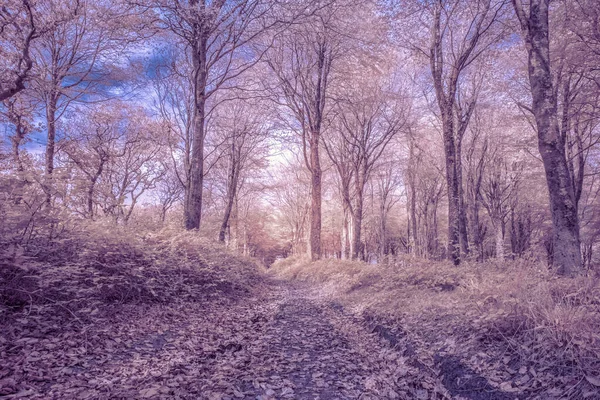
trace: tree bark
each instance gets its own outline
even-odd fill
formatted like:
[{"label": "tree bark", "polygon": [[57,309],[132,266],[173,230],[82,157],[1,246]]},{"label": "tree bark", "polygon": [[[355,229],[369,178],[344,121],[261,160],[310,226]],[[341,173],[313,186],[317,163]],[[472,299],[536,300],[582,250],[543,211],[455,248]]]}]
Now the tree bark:
[{"label": "tree bark", "polygon": [[187,189],[185,211],[184,209],[185,226],[187,230],[199,230],[201,222],[204,168],[205,115],[207,71],[207,33],[203,31],[207,28],[202,24],[196,28],[198,32],[198,39],[196,45],[192,53],[192,57],[194,69],[194,103],[195,107],[194,111],[193,130],[192,147],[190,163],[190,183]]},{"label": "tree bark", "polygon": [[351,206],[348,199],[344,195],[343,202],[343,219],[342,224],[341,247],[341,259],[349,259],[352,253],[351,250],[351,231],[350,224],[352,223],[351,210]]},{"label": "tree bark", "polygon": [[417,207],[416,202],[417,194],[415,170],[414,171],[415,165],[414,145],[411,139],[410,144],[410,165],[408,173],[409,179],[409,191],[410,195],[409,208],[410,209],[409,216],[410,220],[409,223],[412,233],[412,240],[409,236],[409,242],[412,241],[411,245],[412,253],[416,255],[420,254],[419,248],[417,222]]},{"label": "tree bark", "polygon": [[457,140],[456,159],[456,170],[459,198],[459,230],[461,251],[463,255],[468,256],[469,254],[469,246],[467,226],[468,223],[466,209],[462,175],[462,133]]},{"label": "tree bark", "polygon": [[[16,76],[15,81],[8,85],[8,88],[0,87],[0,102],[8,99],[25,89],[25,81],[29,76],[33,66],[33,60],[31,59],[30,50],[32,41],[39,36],[35,24],[33,14],[29,0],[23,0],[22,3],[27,14],[27,22],[29,31],[24,41],[21,53],[18,57]],[[25,28],[15,21],[15,26],[19,26],[20,30]]]},{"label": "tree bark", "polygon": [[504,225],[502,221],[496,220],[493,224],[495,231],[495,239],[496,259],[501,260],[505,259],[504,244]]},{"label": "tree bark", "polygon": [[232,152],[231,166],[228,178],[227,202],[218,238],[219,242],[225,242],[225,238],[229,225],[230,218],[237,192],[239,171],[238,158],[236,154],[237,149],[233,141],[231,150]]},{"label": "tree bark", "polygon": [[553,228],[553,243],[554,253],[552,262],[559,274],[570,276],[581,271],[581,257],[578,214],[573,185],[566,158],[564,138],[560,135],[557,112],[557,101],[551,72],[549,40],[549,0],[531,0],[528,16],[519,0],[512,0],[524,34],[528,55],[528,72],[532,96],[532,109],[536,123],[538,138],[538,147],[543,161],[549,194]]},{"label": "tree bark", "polygon": [[311,175],[311,209],[310,232],[310,241],[309,239],[311,261],[315,261],[321,258],[321,206],[322,196],[321,169],[319,152],[320,132],[314,130],[311,134],[310,153]]},{"label": "tree bark", "polygon": [[450,115],[447,111],[443,117],[443,131],[445,155],[447,196],[448,198],[448,254],[454,265],[460,265],[460,194],[457,170],[457,158],[455,141],[454,136],[454,126],[451,113]]},{"label": "tree bark", "polygon": [[107,160],[101,159],[100,164],[95,174],[91,177],[87,195],[87,210],[89,218],[92,219],[94,218],[93,202],[93,198],[96,184],[98,179],[101,175],[103,171],[105,162]]},{"label": "tree bark", "polygon": [[387,238],[387,230],[386,221],[387,217],[386,206],[386,199],[385,197],[381,199],[380,212],[380,224],[379,228],[380,230],[379,234],[380,246],[380,258],[379,262],[383,262],[388,253]]},{"label": "tree bark", "polygon": [[362,253],[361,228],[362,228],[363,200],[364,185],[361,178],[357,174],[356,179],[356,200],[354,208],[353,222],[352,253],[352,259],[356,260],[360,258]]},{"label": "tree bark", "polygon": [[53,185],[52,178],[54,167],[55,144],[56,136],[56,115],[58,96],[56,93],[50,93],[46,106],[47,138],[45,157],[45,181],[46,203],[49,207],[51,203],[52,197],[52,187]]}]

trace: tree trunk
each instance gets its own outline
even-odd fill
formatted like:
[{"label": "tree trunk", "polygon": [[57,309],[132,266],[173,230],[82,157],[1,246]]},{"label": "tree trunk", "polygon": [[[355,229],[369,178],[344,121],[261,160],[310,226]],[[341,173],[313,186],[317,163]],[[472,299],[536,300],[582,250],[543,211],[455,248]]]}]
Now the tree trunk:
[{"label": "tree trunk", "polygon": [[20,173],[24,171],[24,167],[20,154],[20,145],[22,138],[18,136],[11,139],[13,158],[13,160],[16,166],[16,171]]},{"label": "tree trunk", "polygon": [[470,207],[471,211],[471,217],[470,219],[473,244],[476,253],[475,256],[477,261],[483,261],[483,243],[480,224],[479,213],[479,200],[474,198],[473,203]]},{"label": "tree trunk", "polygon": [[365,167],[363,166],[362,174],[358,167],[355,171],[355,184],[356,198],[353,210],[353,215],[352,258],[355,260],[360,258],[363,253],[361,237],[362,233],[362,225],[363,211],[364,195],[365,177],[366,173],[364,171]]},{"label": "tree trunk", "polygon": [[[235,156],[231,159],[232,165],[230,170],[227,197],[227,202],[224,215],[221,226],[219,234],[219,242],[225,242],[225,238],[227,230],[229,226],[229,222],[232,210],[234,205],[234,201],[236,197],[238,182],[238,173]],[[231,151],[235,152],[235,148]]]},{"label": "tree trunk", "polygon": [[47,137],[45,157],[45,171],[46,177],[45,181],[46,203],[49,207],[51,203],[52,197],[52,187],[53,185],[52,178],[54,167],[55,144],[56,132],[56,115],[58,95],[51,93],[46,106]]},{"label": "tree trunk", "polygon": [[495,231],[495,243],[496,255],[496,259],[501,260],[505,259],[504,248],[504,229],[502,221],[497,220],[493,224]]},{"label": "tree trunk", "polygon": [[380,249],[380,262],[384,262],[383,261],[388,252],[387,243],[387,230],[386,221],[387,217],[385,207],[385,202],[382,203],[380,210]]},{"label": "tree trunk", "polygon": [[445,155],[447,195],[448,199],[448,254],[454,265],[460,265],[460,194],[457,170],[457,163],[456,147],[455,143],[453,117],[451,112],[452,108],[448,107],[450,109],[443,113],[443,131]]},{"label": "tree trunk", "polygon": [[319,151],[320,133],[313,131],[311,134],[310,153],[311,175],[311,209],[310,232],[310,238],[309,243],[311,260],[315,261],[321,258],[321,198],[322,194],[321,171]]},{"label": "tree trunk", "polygon": [[190,166],[190,183],[186,193],[185,220],[185,226],[187,230],[199,229],[201,221],[204,168],[203,162],[204,158],[205,122],[206,87],[207,73],[206,68],[207,39],[205,35],[201,35],[198,40],[197,47],[192,53],[194,69],[194,90],[195,104],[193,126],[193,133]]},{"label": "tree trunk", "polygon": [[512,0],[525,35],[528,54],[528,71],[532,95],[532,108],[536,123],[538,136],[538,147],[543,161],[549,193],[553,228],[553,242],[554,254],[552,263],[559,274],[569,276],[581,271],[581,257],[578,216],[573,185],[565,154],[565,143],[559,132],[557,109],[557,103],[550,64],[549,35],[549,0],[532,0],[527,17],[519,0]]},{"label": "tree trunk", "polygon": [[362,252],[361,232],[362,224],[362,218],[363,204],[362,194],[357,193],[357,199],[356,204],[354,210],[353,222],[352,253],[352,259],[359,259]]},{"label": "tree trunk", "polygon": [[[230,243],[232,244],[229,246],[237,251],[239,250],[239,203],[238,194],[236,190],[236,195],[234,201],[234,205],[232,213],[231,219],[233,223],[233,230],[232,237],[230,237]],[[230,223],[230,230],[231,228],[231,221]]]},{"label": "tree trunk", "polygon": [[351,215],[351,208],[346,199],[343,199],[343,220],[342,224],[341,247],[341,259],[346,259],[350,258],[351,252],[351,244],[350,246],[351,237],[350,233],[351,233],[350,225],[352,220]]},{"label": "tree trunk", "polygon": [[462,171],[462,133],[456,142],[456,179],[458,187],[459,197],[459,225],[460,243],[462,254],[466,256],[469,254],[469,247],[467,225],[468,225],[463,186]]}]

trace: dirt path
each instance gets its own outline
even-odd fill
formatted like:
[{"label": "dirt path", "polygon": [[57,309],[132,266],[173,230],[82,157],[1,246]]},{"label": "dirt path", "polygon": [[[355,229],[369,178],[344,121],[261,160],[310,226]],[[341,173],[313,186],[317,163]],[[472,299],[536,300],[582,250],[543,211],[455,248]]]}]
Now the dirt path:
[{"label": "dirt path", "polygon": [[241,381],[233,393],[234,397],[250,399],[273,399],[277,398],[310,399],[398,399],[402,398],[419,399],[430,399],[429,392],[423,385],[433,388],[421,371],[409,364],[400,347],[394,348],[376,332],[368,329],[362,321],[344,312],[342,308],[319,298],[309,287],[279,283],[271,297],[272,314],[260,333],[247,343],[244,350],[250,355],[245,366]]}]

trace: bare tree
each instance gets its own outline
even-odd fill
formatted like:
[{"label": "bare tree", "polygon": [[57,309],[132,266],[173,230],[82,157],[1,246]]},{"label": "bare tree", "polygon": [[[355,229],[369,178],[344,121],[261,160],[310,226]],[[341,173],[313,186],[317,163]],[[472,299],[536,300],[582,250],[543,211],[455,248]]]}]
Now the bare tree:
[{"label": "bare tree", "polygon": [[5,111],[0,114],[5,117],[6,121],[14,127],[14,133],[9,137],[11,144],[13,161],[17,172],[22,173],[25,169],[22,151],[22,146],[28,139],[29,134],[33,132],[35,128],[32,122],[33,118],[33,107],[28,100],[18,95],[4,101]]},{"label": "bare tree", "polygon": [[156,183],[156,187],[154,191],[154,195],[158,201],[160,208],[160,220],[163,224],[166,220],[167,214],[172,207],[183,200],[184,189],[176,175],[175,171],[168,162],[163,162],[163,169],[165,172],[164,176]]},{"label": "bare tree", "polygon": [[486,165],[486,160],[488,149],[488,139],[484,136],[482,124],[481,120],[483,117],[481,112],[476,112],[474,122],[470,127],[471,134],[465,156],[466,163],[465,167],[466,171],[466,176],[465,189],[468,208],[468,221],[470,225],[471,238],[475,254],[475,258],[479,261],[483,261],[484,253],[483,245],[486,232],[485,225],[481,222],[480,215],[483,179]]},{"label": "bare tree", "polygon": [[240,100],[228,103],[227,111],[216,117],[221,121],[216,123],[223,139],[223,144],[225,156],[222,162],[226,165],[226,182],[225,205],[221,226],[219,231],[218,240],[224,242],[229,231],[230,220],[239,189],[252,164],[260,163],[260,159],[266,155],[265,141],[267,138],[268,128],[265,123],[265,116],[260,109],[260,105],[255,102],[251,105],[246,102]]},{"label": "bare tree", "polygon": [[402,183],[402,177],[399,166],[391,156],[389,151],[382,157],[382,161],[376,168],[373,179],[375,188],[379,203],[378,217],[379,227],[378,235],[379,251],[379,259],[383,261],[390,251],[390,244],[388,240],[388,220],[393,207],[399,202],[401,197],[398,190]]},{"label": "bare tree", "polygon": [[35,77],[32,88],[43,104],[47,133],[45,160],[46,182],[44,186],[49,204],[52,197],[52,177],[55,165],[57,123],[73,103],[90,102],[108,94],[109,90],[106,86],[120,56],[128,43],[139,35],[134,32],[141,27],[128,24],[128,14],[120,8],[101,3],[85,2],[76,2],[67,4],[46,4],[46,8],[39,12],[48,12],[57,20],[35,43],[31,51],[36,60]]},{"label": "bare tree", "polygon": [[274,183],[272,198],[270,202],[277,210],[277,219],[279,227],[283,232],[282,236],[287,237],[291,247],[290,251],[292,255],[300,255],[306,253],[307,247],[307,229],[310,217],[310,204],[309,200],[310,188],[310,177],[306,170],[300,167],[304,161],[297,160],[293,160],[280,166],[278,170],[278,180]]},{"label": "bare tree", "polygon": [[352,165],[352,152],[350,144],[341,132],[341,126],[333,132],[323,141],[324,147],[329,158],[333,164],[337,173],[339,192],[342,204],[342,221],[341,244],[341,258],[346,259],[352,257],[353,252],[352,228],[353,203],[352,200],[352,182],[354,174],[354,169]]},{"label": "bare tree", "polygon": [[72,121],[68,128],[68,134],[64,149],[69,161],[73,163],[84,177],[82,190],[85,206],[82,214],[92,220],[96,215],[95,209],[99,206],[106,215],[110,215],[117,221],[127,222],[141,196],[147,191],[154,188],[157,182],[163,178],[165,171],[163,161],[162,144],[158,139],[160,130],[158,125],[147,118],[141,110],[129,107],[119,102],[115,104],[104,104]]},{"label": "bare tree", "polygon": [[506,158],[496,151],[488,155],[486,174],[484,174],[481,191],[482,204],[486,209],[490,218],[494,230],[496,259],[503,259],[505,258],[504,243],[507,218],[512,208],[511,204],[514,200],[520,179],[520,166],[516,163],[509,163]]}]

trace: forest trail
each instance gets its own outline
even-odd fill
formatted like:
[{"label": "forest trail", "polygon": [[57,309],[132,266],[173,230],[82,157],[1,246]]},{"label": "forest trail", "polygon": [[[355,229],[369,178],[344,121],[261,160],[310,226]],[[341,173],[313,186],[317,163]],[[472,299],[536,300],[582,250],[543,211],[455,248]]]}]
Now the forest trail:
[{"label": "forest trail", "polygon": [[413,381],[423,381],[419,372],[407,364],[408,360],[396,349],[353,315],[345,313],[341,306],[321,298],[315,290],[305,285],[292,285],[282,282],[277,284],[271,300],[274,312],[271,319],[264,327],[262,333],[249,343],[247,349],[253,356],[248,368],[252,373],[241,389],[234,393],[238,398],[267,399],[282,398],[305,399],[331,399],[430,398],[426,390],[416,388]]}]

